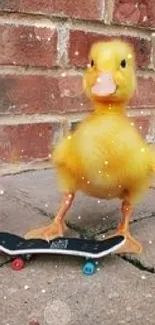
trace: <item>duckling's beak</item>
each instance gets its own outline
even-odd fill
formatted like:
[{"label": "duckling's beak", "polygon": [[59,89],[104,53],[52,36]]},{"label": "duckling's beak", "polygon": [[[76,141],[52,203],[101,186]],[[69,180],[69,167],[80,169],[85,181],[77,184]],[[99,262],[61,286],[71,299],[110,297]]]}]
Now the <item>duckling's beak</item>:
[{"label": "duckling's beak", "polygon": [[104,72],[106,73],[100,72],[97,79],[95,83],[91,89],[92,94],[96,96],[106,96],[111,95],[115,93],[116,89],[117,88],[115,83],[113,79],[112,73],[110,72]]}]

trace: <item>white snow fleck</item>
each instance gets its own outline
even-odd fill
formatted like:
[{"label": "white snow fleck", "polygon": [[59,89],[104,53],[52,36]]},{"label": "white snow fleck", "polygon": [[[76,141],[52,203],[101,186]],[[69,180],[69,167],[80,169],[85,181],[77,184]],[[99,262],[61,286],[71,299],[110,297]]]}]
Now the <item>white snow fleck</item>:
[{"label": "white snow fleck", "polygon": [[145,16],[143,18],[143,22],[146,22],[148,18],[149,17]]},{"label": "white snow fleck", "polygon": [[41,39],[42,38],[38,35],[37,34],[36,39],[40,41]]}]

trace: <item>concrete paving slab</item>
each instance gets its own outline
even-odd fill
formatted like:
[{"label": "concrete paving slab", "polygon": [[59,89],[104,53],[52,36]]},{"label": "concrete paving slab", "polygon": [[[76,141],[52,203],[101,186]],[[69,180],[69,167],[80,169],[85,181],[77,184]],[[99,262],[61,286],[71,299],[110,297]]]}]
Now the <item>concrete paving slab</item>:
[{"label": "concrete paving slab", "polygon": [[138,240],[142,242],[143,246],[144,249],[142,254],[138,256],[134,255],[127,255],[127,258],[131,261],[138,265],[139,263],[139,267],[144,268],[145,268],[149,271],[155,273],[155,215],[151,218],[146,219],[148,220],[140,220],[139,222],[131,224],[131,230],[133,234]]},{"label": "concrete paving slab", "polygon": [[10,269],[8,264],[0,269],[0,305],[1,325],[28,325],[30,321],[37,320],[40,325],[84,325],[82,324],[99,325],[103,324],[110,325],[114,324],[154,325],[155,313],[155,301],[154,299],[155,285],[154,277],[148,273],[139,271],[133,266],[117,257],[105,258],[104,264],[96,274],[90,278],[83,275],[80,269],[81,259],[60,258],[56,257],[42,258],[38,259],[30,263],[24,270],[17,272]]},{"label": "concrete paving slab", "polygon": [[6,194],[0,196],[0,227],[1,231],[4,231],[13,232],[20,235],[24,235],[26,231],[28,231],[29,227],[36,227],[36,224],[37,225],[41,226],[44,221],[45,225],[49,223],[49,218],[43,218],[43,215],[39,212],[26,203],[22,202],[15,198],[11,198]]},{"label": "concrete paving slab", "polygon": [[[155,247],[154,234],[155,220],[154,216],[155,210],[154,189],[151,189],[136,208],[133,219],[135,220],[131,226],[132,233],[144,244],[145,251],[141,257],[132,257],[132,261],[127,255],[127,260],[114,256],[105,258],[99,264],[99,270],[93,277],[85,277],[81,271],[82,259],[78,258],[51,256],[41,256],[27,264],[26,268],[19,272],[15,272],[11,269],[6,256],[0,256],[0,325],[29,325],[31,321],[36,320],[42,325],[111,325],[115,324],[154,325],[155,313],[155,274],[150,272],[150,266],[154,268]],[[3,177],[0,178],[0,229],[23,235],[28,229],[49,223],[49,217],[56,212],[60,197],[55,181],[54,171],[48,170]],[[118,201],[113,201],[98,203],[94,199],[79,194],[67,218],[74,227],[79,227],[79,231],[91,229],[94,234],[115,227],[118,219]],[[137,261],[143,266],[143,270],[141,270]]]},{"label": "concrete paving slab", "polygon": [[[0,193],[4,191],[4,195],[1,197],[7,197],[8,201],[13,200],[18,203],[28,207],[36,212],[38,216],[38,222],[31,217],[30,219],[30,230],[35,224],[35,228],[40,225],[40,216],[42,216],[42,224],[46,223],[46,217],[48,218],[55,215],[59,206],[61,199],[61,195],[58,189],[54,170],[45,170],[43,171],[29,172],[21,174],[2,177],[0,179]],[[70,225],[82,231],[91,232],[94,234],[101,232],[105,232],[111,228],[115,228],[118,222],[120,215],[120,208],[121,202],[118,200],[112,200],[108,201],[95,199],[82,194],[78,193],[72,207],[66,216],[66,220],[69,221]],[[133,215],[133,220],[137,220],[145,218],[154,213],[155,210],[154,189],[149,189],[145,196],[142,199],[136,206]],[[3,205],[3,209],[7,208]]]}]

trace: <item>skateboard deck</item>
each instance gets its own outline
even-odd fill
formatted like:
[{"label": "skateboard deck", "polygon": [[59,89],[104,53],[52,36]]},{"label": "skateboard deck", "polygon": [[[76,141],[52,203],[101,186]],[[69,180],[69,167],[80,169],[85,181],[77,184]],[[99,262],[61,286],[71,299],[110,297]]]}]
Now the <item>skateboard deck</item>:
[{"label": "skateboard deck", "polygon": [[19,256],[31,254],[58,254],[67,255],[78,256],[97,259],[105,256],[118,250],[125,242],[125,236],[119,235],[105,239],[101,241],[92,239],[70,238],[62,237],[53,239],[48,241],[40,239],[25,239],[17,235],[5,232],[0,232],[0,251],[1,251],[11,256]]}]

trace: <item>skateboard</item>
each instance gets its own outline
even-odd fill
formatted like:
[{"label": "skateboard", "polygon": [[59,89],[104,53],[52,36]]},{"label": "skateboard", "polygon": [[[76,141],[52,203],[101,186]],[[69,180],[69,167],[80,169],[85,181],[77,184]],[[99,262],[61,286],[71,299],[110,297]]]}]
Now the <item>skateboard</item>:
[{"label": "skateboard", "polygon": [[41,254],[56,254],[69,255],[83,257],[86,259],[83,265],[82,269],[84,274],[89,275],[95,273],[97,264],[96,260],[101,258],[109,254],[116,252],[125,242],[125,236],[119,235],[102,240],[74,238],[59,237],[48,241],[40,239],[25,239],[17,235],[5,232],[0,232],[0,251],[12,257],[12,261],[11,265],[14,270],[20,270],[24,268],[25,262],[31,259],[32,255]]}]

